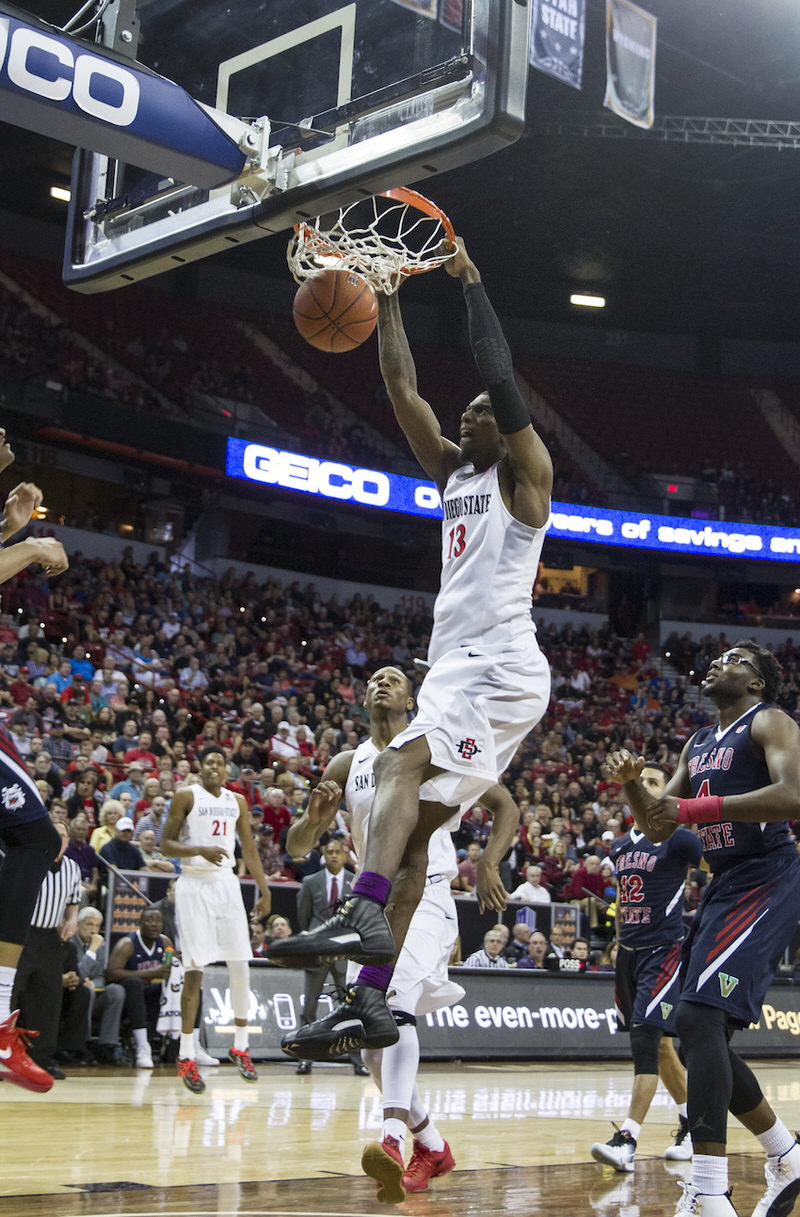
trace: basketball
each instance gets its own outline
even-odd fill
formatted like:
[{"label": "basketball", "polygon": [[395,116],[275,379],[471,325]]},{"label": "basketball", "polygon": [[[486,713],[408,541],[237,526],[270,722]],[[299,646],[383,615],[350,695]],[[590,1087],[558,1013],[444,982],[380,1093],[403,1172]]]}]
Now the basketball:
[{"label": "basketball", "polygon": [[316,348],[329,353],[341,353],[352,350],[365,341],[373,331],[377,322],[377,298],[369,283],[356,271],[328,269],[321,271],[302,283],[295,296],[293,312],[296,327],[305,340]]}]

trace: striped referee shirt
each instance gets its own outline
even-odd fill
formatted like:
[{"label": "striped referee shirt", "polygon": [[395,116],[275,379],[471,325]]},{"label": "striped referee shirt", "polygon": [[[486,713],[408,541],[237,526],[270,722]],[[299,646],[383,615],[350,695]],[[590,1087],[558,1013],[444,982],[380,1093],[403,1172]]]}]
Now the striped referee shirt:
[{"label": "striped referee shirt", "polygon": [[60,867],[55,871],[48,871],[42,883],[31,922],[32,926],[43,929],[57,928],[63,920],[67,906],[80,903],[81,893],[81,874],[79,866],[70,858],[63,856]]}]

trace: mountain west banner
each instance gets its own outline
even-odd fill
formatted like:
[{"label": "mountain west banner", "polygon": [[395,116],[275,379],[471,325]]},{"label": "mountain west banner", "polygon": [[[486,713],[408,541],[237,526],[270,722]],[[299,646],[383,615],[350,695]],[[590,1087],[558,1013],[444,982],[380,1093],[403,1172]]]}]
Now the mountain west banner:
[{"label": "mountain west banner", "polygon": [[654,114],[654,78],[657,18],[627,0],[607,0],[606,31],[607,84],[604,104],[620,116],[635,125],[645,128],[652,127]]},{"label": "mountain west banner", "polygon": [[575,88],[581,89],[585,27],[585,0],[535,0],[532,24],[530,61],[533,66]]}]

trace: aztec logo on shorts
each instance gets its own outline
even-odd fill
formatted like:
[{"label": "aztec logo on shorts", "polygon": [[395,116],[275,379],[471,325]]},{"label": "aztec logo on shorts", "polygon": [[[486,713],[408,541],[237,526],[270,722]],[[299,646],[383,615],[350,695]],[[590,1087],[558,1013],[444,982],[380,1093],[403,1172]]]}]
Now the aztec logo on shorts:
[{"label": "aztec logo on shorts", "polygon": [[662,1001],[660,1003],[661,1015],[663,1020],[666,1022],[673,1009],[673,1005],[669,1003]]},{"label": "aztec logo on shorts", "polygon": [[722,998],[728,998],[739,983],[740,979],[722,972],[718,973]]},{"label": "aztec logo on shorts", "polygon": [[25,793],[19,784],[15,784],[9,787],[4,787],[2,793],[2,802],[6,810],[13,811],[20,809],[25,805]]},{"label": "aztec logo on shorts", "polygon": [[461,740],[455,748],[460,754],[464,760],[471,760],[474,756],[482,751],[478,746],[474,738],[467,738]]}]

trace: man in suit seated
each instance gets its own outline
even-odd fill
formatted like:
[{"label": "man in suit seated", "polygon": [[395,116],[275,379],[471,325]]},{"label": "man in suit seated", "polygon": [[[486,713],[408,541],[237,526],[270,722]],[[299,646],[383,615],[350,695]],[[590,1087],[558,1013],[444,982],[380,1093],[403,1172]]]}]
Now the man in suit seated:
[{"label": "man in suit seated", "polygon": [[[324,866],[317,872],[304,878],[298,893],[297,912],[301,930],[315,929],[336,911],[336,904],[350,895],[352,884],[352,874],[344,869],[346,853],[342,840],[332,837],[322,849]],[[340,958],[316,968],[305,970],[303,1022],[308,1025],[316,1020],[318,1001],[329,974],[332,978],[337,1003],[344,998],[347,964],[346,959]],[[366,1076],[369,1072],[362,1062],[360,1052],[356,1052],[351,1055],[354,1072],[360,1076]],[[297,1065],[296,1074],[311,1073],[312,1061],[303,1060]]]},{"label": "man in suit seated", "polygon": [[79,912],[77,932],[70,941],[77,950],[77,972],[85,986],[87,981],[91,982],[89,1013],[89,1022],[96,1015],[100,1020],[99,1034],[96,1056],[99,1063],[110,1064],[119,1061],[122,1055],[119,1038],[119,1030],[125,999],[125,990],[120,984],[106,983],[106,970],[108,962],[108,947],[101,932],[102,916],[99,910],[88,905]]}]

